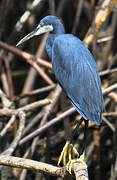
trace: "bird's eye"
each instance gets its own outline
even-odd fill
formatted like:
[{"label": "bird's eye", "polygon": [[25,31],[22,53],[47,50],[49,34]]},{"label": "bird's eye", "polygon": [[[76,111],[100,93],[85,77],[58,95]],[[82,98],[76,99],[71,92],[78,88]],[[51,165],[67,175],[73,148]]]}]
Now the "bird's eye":
[{"label": "bird's eye", "polygon": [[44,23],[42,22],[40,22],[40,26],[43,27],[44,25]]}]

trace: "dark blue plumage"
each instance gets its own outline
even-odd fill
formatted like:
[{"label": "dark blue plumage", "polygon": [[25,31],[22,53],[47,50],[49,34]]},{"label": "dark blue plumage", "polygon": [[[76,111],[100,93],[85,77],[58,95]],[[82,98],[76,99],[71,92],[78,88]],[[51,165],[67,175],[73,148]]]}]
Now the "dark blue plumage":
[{"label": "dark blue plumage", "polygon": [[53,67],[53,70],[57,79],[69,98],[72,102],[72,103],[76,108],[79,113],[85,118],[83,119],[89,120],[96,123],[98,125],[100,125],[101,113],[102,115],[103,98],[102,94],[101,87],[100,77],[99,77],[96,63],[92,55],[88,49],[85,46],[81,40],[71,34],[65,34],[64,28],[62,24],[59,19],[54,16],[46,16],[41,22],[48,24],[52,24],[54,30],[49,36],[47,40],[46,49],[50,58],[51,58]]},{"label": "dark blue plumage", "polygon": [[18,44],[18,45],[24,42],[34,36],[39,35],[46,32],[51,32],[48,37],[46,45],[46,49],[48,54],[51,59],[53,67],[53,70],[57,79],[69,98],[72,102],[72,103],[76,108],[78,112],[82,115],[85,120],[89,120],[96,123],[98,125],[100,125],[101,116],[102,112],[103,104],[103,98],[102,94],[101,87],[100,77],[99,77],[96,63],[92,55],[89,50],[88,50],[80,39],[76,37],[71,34],[65,34],[64,26],[63,25],[59,19],[55,16],[47,16],[41,20],[39,25],[36,28],[36,29],[22,39]]}]

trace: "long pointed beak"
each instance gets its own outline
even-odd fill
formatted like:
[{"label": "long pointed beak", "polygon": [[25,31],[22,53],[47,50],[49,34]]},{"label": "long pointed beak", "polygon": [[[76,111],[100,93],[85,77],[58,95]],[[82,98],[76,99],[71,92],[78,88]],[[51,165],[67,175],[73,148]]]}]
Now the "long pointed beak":
[{"label": "long pointed beak", "polygon": [[17,46],[18,46],[31,38],[35,36],[35,32],[34,31],[36,30],[33,31],[20,40],[16,45]]},{"label": "long pointed beak", "polygon": [[16,46],[18,46],[28,40],[35,36],[40,35],[47,32],[53,31],[53,26],[51,25],[43,26],[42,28],[39,24],[32,32],[27,35],[16,44]]}]

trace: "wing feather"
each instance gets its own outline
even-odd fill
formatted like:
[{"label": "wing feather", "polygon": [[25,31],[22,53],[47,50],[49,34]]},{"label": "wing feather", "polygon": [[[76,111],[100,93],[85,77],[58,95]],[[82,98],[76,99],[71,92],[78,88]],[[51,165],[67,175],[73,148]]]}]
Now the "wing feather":
[{"label": "wing feather", "polygon": [[53,69],[56,77],[62,87],[65,91],[72,102],[72,103],[76,108],[81,115],[87,120],[92,120],[90,121],[97,123],[99,126],[101,117],[103,100],[101,88],[101,84],[100,79],[98,73],[97,66],[93,57],[90,52],[79,39],[72,35],[66,34],[65,35],[61,35],[56,38],[53,45],[52,52],[52,59]]}]

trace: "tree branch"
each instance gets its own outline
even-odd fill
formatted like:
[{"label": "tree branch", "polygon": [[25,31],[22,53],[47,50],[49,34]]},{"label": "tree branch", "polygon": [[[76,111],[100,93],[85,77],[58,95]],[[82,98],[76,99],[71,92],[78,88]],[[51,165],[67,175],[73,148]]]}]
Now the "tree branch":
[{"label": "tree branch", "polygon": [[61,176],[63,178],[65,176],[65,172],[66,172],[65,168],[62,168],[47,164],[48,163],[39,162],[32,160],[21,158],[5,155],[1,155],[0,158],[0,164],[2,165],[14,167],[19,168],[24,168],[33,170],[47,173],[53,175],[57,176]]}]

